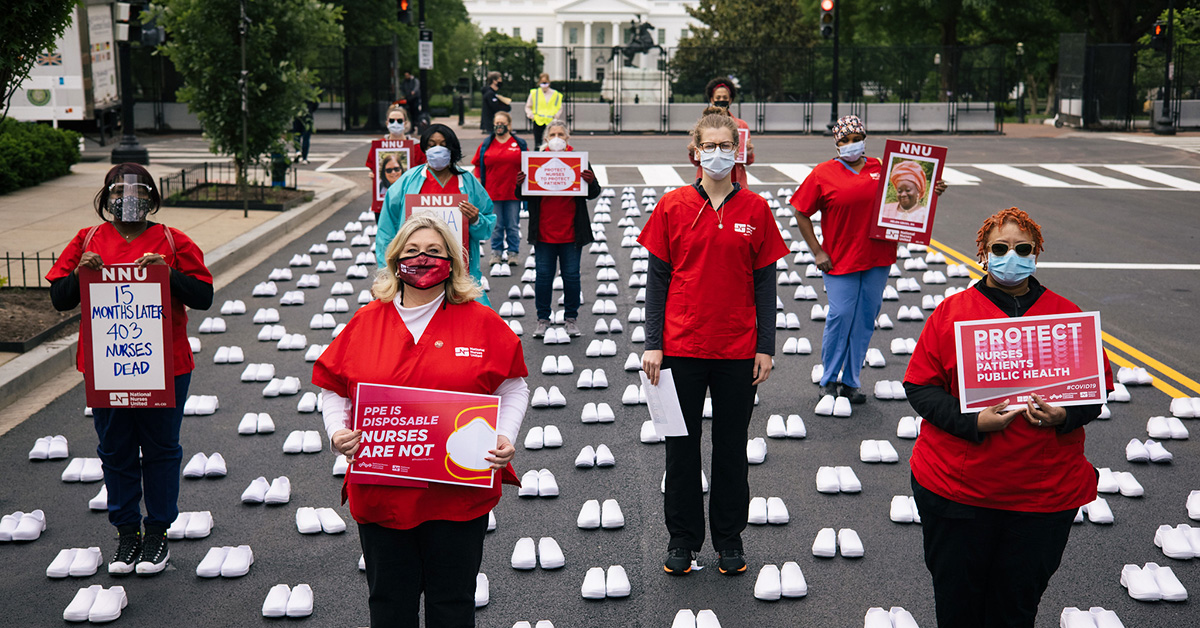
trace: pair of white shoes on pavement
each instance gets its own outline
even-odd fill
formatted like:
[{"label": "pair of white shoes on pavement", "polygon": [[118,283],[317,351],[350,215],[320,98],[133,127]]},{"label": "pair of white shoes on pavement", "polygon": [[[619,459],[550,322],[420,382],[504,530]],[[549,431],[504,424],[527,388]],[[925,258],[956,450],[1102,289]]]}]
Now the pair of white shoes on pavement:
[{"label": "pair of white shoes on pavement", "polygon": [[60,435],[50,436],[49,435],[36,439],[35,444],[28,454],[28,460],[51,460],[64,459],[69,456],[69,451],[68,442],[65,436]]},{"label": "pair of white shoes on pavement", "polygon": [[527,433],[524,442],[524,447],[529,450],[536,450],[544,448],[557,448],[563,446],[563,439],[560,431],[555,425],[548,425],[544,427],[540,426],[531,427]]},{"label": "pair of white shoes on pavement", "polygon": [[220,309],[221,315],[236,315],[245,314],[246,308],[244,301],[240,300],[226,300],[222,305]]},{"label": "pair of white shoes on pavement", "polygon": [[886,440],[872,440],[868,439],[861,442],[860,447],[860,461],[867,463],[894,463],[898,462],[898,453],[890,442]]},{"label": "pair of white shoes on pavement", "polygon": [[175,520],[167,530],[167,536],[168,540],[192,539],[204,538],[209,536],[214,525],[214,521],[210,511],[200,511],[196,512],[180,512]]},{"label": "pair of white shoes on pavement", "polygon": [[206,416],[214,414],[219,407],[219,400],[217,396],[213,395],[190,395],[184,404],[184,416]]},{"label": "pair of white shoes on pavement", "polygon": [[1127,589],[1128,593],[1133,599],[1141,601],[1164,601],[1179,602],[1186,601],[1187,597],[1186,589],[1173,572],[1170,567],[1162,566],[1152,562],[1148,562],[1142,567],[1132,564],[1126,564],[1121,571],[1120,584]]},{"label": "pair of white shoes on pavement", "polygon": [[851,467],[845,466],[832,467],[828,466],[823,466],[818,469],[816,478],[817,490],[822,493],[830,494],[837,493],[857,493],[862,491],[862,485]]},{"label": "pair of white shoes on pavement", "polygon": [[275,425],[273,419],[268,413],[262,412],[258,413],[252,412],[246,412],[239,423],[237,430],[240,435],[269,434],[275,432]]},{"label": "pair of white shoes on pavement", "polygon": [[120,617],[122,610],[129,604],[124,588],[118,585],[107,589],[98,584],[89,587],[80,589],[64,611],[63,619],[70,622],[78,622],[89,621],[93,623],[104,623],[113,621]]},{"label": "pair of white shoes on pavement", "polygon": [[522,477],[518,495],[522,497],[537,497],[550,498],[559,496],[559,488],[552,472],[547,469],[531,470],[525,472]]},{"label": "pair of white shoes on pavement", "polygon": [[577,519],[577,526],[581,529],[619,529],[625,526],[625,520],[622,511],[616,499],[605,499],[602,505],[598,500],[593,499],[585,501]]},{"label": "pair of white shoes on pavement", "polygon": [[246,504],[256,504],[263,503],[273,505],[289,503],[290,499],[290,480],[285,476],[280,476],[269,482],[261,476],[253,480],[241,495],[241,501]]},{"label": "pair of white shoes on pavement", "polygon": [[676,615],[671,625],[671,628],[720,628],[720,623],[715,614],[712,610],[702,610],[698,613],[693,613],[692,609],[681,609]]},{"label": "pair of white shoes on pavement", "polygon": [[1190,398],[1182,397],[1172,399],[1170,406],[1170,411],[1173,416],[1180,418],[1200,418],[1200,397],[1194,397]]},{"label": "pair of white shoes on pavement", "polygon": [[299,584],[292,588],[285,584],[278,584],[271,588],[262,606],[262,613],[264,617],[288,617],[297,618],[310,616],[313,610],[313,592],[309,584]]},{"label": "pair of white shoes on pavement", "polygon": [[514,548],[511,558],[511,565],[513,569],[522,570],[531,570],[540,565],[542,569],[557,569],[565,566],[565,558],[561,549],[557,542],[552,537],[543,537],[537,542],[535,554],[535,545],[532,537],[525,537],[518,540]]},{"label": "pair of white shoes on pavement", "polygon": [[873,607],[868,610],[864,618],[864,628],[920,628],[911,613],[901,607],[893,607],[889,610],[885,610],[879,607]]},{"label": "pair of white shoes on pavement", "polygon": [[778,601],[781,597],[792,598],[800,598],[807,595],[807,585],[804,575],[796,562],[790,561],[785,563],[781,568],[773,564],[764,565],[761,569],[754,588],[754,595],[756,599],[767,601]]},{"label": "pair of white shoes on pavement", "polygon": [[535,626],[528,621],[519,621],[514,624],[512,628],[554,628],[553,623],[548,620],[538,620]]},{"label": "pair of white shoes on pavement", "polygon": [[608,387],[608,381],[604,369],[584,369],[577,380],[577,388],[582,389],[604,389]]},{"label": "pair of white shoes on pavement", "polygon": [[1114,611],[1105,609],[1101,607],[1093,607],[1085,611],[1074,607],[1065,607],[1060,616],[1060,628],[1126,628]]},{"label": "pair of white shoes on pavement", "polygon": [[811,354],[812,350],[811,342],[808,338],[798,337],[789,337],[785,341],[781,352],[786,355],[806,355]]},{"label": "pair of white shoes on pavement", "polygon": [[227,476],[227,467],[223,456],[219,453],[214,453],[210,456],[206,456],[202,451],[195,454],[183,468],[183,477],[188,479],[209,478],[217,478]]},{"label": "pair of white shoes on pavement", "polygon": [[1189,560],[1196,557],[1200,557],[1200,527],[1194,528],[1187,524],[1179,524],[1178,526],[1162,525],[1157,529],[1153,540],[1155,545],[1162,549],[1165,556],[1179,560]]},{"label": "pair of white shoes on pavement", "polygon": [[61,550],[47,568],[46,573],[47,578],[89,577],[95,574],[98,570],[99,565],[103,562],[103,556],[99,547],[90,547],[88,548],[71,548]]},{"label": "pair of white shoes on pavement", "polygon": [[915,499],[911,496],[897,495],[892,498],[889,513],[890,520],[896,523],[912,523],[921,524],[921,520]]},{"label": "pair of white shoes on pavement", "polygon": [[791,520],[787,507],[780,497],[755,497],[750,500],[748,511],[748,524],[763,525],[769,523],[773,525],[785,525]]},{"label": "pair of white shoes on pavement", "polygon": [[921,423],[923,422],[923,418],[910,416],[904,416],[899,419],[897,426],[897,437],[903,439],[915,439],[919,435]]},{"label": "pair of white shoes on pavement", "polygon": [[843,528],[835,532],[833,528],[822,528],[813,542],[812,550],[814,556],[824,558],[833,558],[839,550],[842,556],[848,558],[861,558],[864,553],[864,547],[858,534],[853,529]]},{"label": "pair of white shoes on pavement", "polygon": [[1153,384],[1153,378],[1144,367],[1120,367],[1116,374],[1116,378],[1119,383],[1126,385],[1149,385]]},{"label": "pair of white shoes on pavement", "polygon": [[615,415],[611,407],[608,403],[602,402],[598,404],[594,402],[587,402],[581,413],[581,421],[584,423],[612,423],[615,419]]},{"label": "pair of white shoes on pavement", "polygon": [[877,399],[882,400],[906,400],[907,396],[902,382],[898,380],[880,380],[875,383],[874,388],[874,394]]},{"label": "pair of white shoes on pavement", "polygon": [[584,599],[598,599],[627,597],[631,591],[631,585],[625,570],[621,565],[611,565],[606,572],[603,568],[598,567],[590,568],[586,573],[581,588],[581,594]]},{"label": "pair of white shoes on pavement", "polygon": [[548,391],[546,388],[539,386],[535,390],[531,400],[531,406],[534,408],[544,408],[565,407],[566,403],[566,399],[557,386],[551,386]]},{"label": "pair of white shoes on pavement", "polygon": [[324,440],[319,431],[315,430],[299,431],[301,430],[293,430],[286,438],[282,447],[283,453],[287,454],[310,453],[320,453],[324,448]]},{"label": "pair of white shoes on pavement", "polygon": [[1183,440],[1189,438],[1189,431],[1179,418],[1174,416],[1156,416],[1148,419],[1147,428],[1149,438],[1165,440],[1172,439]]},{"label": "pair of white shoes on pavement", "polygon": [[849,398],[841,396],[834,397],[833,395],[825,394],[819,401],[814,410],[814,413],[821,416],[833,416],[841,418],[845,418],[850,417],[852,413],[851,404]]},{"label": "pair of white shoes on pavement", "polygon": [[786,422],[782,415],[774,414],[769,417],[766,427],[766,437],[775,439],[788,438],[801,439],[806,437],[806,427],[800,415],[796,414],[787,415]]},{"label": "pair of white shoes on pavement", "polygon": [[61,480],[64,482],[93,482],[103,480],[103,472],[101,460],[98,458],[73,458],[61,474]]},{"label": "pair of white shoes on pavement", "polygon": [[1135,438],[1126,445],[1126,456],[1128,462],[1138,463],[1151,462],[1163,464],[1172,462],[1173,456],[1161,443],[1152,439],[1147,439],[1145,443]]},{"label": "pair of white shoes on pavement", "polygon": [[218,364],[237,364],[244,362],[244,353],[241,347],[235,346],[220,346],[214,355],[213,363]]},{"label": "pair of white shoes on pavement", "polygon": [[212,547],[196,568],[196,576],[203,578],[213,578],[217,577],[234,578],[246,575],[253,563],[253,553],[249,545],[242,545],[235,547],[230,546],[218,547]]},{"label": "pair of white shoes on pavement", "polygon": [[767,453],[767,448],[765,439],[761,437],[757,437],[747,440],[747,458],[748,464],[755,465],[762,464],[765,460]]},{"label": "pair of white shoes on pavement", "polygon": [[1080,508],[1076,516],[1075,523],[1082,523],[1084,514],[1092,524],[1107,525],[1114,523],[1114,515],[1107,501],[1101,497],[1096,497],[1098,498]]},{"label": "pair of white shoes on pavement", "polygon": [[337,534],[345,532],[346,528],[345,522],[335,510],[330,508],[299,507],[296,513],[296,523],[298,531],[302,534],[316,534],[322,532],[329,534]]},{"label": "pair of white shoes on pavement", "polygon": [[590,445],[585,446],[575,460],[575,467],[580,468],[607,467],[615,466],[615,458],[606,444],[601,444],[595,448]]}]

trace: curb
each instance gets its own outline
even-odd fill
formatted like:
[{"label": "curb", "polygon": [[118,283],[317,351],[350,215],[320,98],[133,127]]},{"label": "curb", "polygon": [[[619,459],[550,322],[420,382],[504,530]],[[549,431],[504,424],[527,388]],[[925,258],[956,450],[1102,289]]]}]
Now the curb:
[{"label": "curb", "polygon": [[[316,214],[353,193],[357,186],[351,184],[321,192],[310,202],[281,214],[206,254],[206,265],[214,276],[221,274],[255,253],[259,247],[293,230]],[[75,365],[79,333],[44,344],[0,366],[0,411],[63,371]]]}]

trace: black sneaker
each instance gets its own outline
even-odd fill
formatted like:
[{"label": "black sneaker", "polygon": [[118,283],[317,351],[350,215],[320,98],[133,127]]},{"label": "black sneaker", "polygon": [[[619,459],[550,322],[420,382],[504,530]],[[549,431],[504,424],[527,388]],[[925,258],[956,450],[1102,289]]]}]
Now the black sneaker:
[{"label": "black sneaker", "polygon": [[141,550],[136,565],[136,573],[140,575],[153,575],[162,571],[167,567],[170,555],[168,547],[168,541],[165,533],[147,531],[141,546]]},{"label": "black sneaker", "polygon": [[728,575],[735,575],[743,573],[747,570],[747,564],[745,560],[743,550],[739,549],[728,549],[719,552],[718,570],[721,574]]},{"label": "black sneaker", "polygon": [[865,403],[866,397],[864,393],[858,388],[842,386],[840,390],[840,395],[849,399],[851,404],[860,405]]},{"label": "black sneaker", "polygon": [[686,575],[692,571],[692,563],[695,557],[695,553],[684,548],[676,548],[668,549],[668,556],[664,564],[664,570],[667,574],[676,575]]},{"label": "black sneaker", "polygon": [[134,572],[135,566],[140,554],[142,545],[142,538],[140,530],[120,532],[118,546],[108,565],[108,571],[110,575],[127,575]]},{"label": "black sneaker", "polygon": [[832,382],[820,388],[822,396],[829,395],[835,397],[839,396],[839,384],[835,382]]}]

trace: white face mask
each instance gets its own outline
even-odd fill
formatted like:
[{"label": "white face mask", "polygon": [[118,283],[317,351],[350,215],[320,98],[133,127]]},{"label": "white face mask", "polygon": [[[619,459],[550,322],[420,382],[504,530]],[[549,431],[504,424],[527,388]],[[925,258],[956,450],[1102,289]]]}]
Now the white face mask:
[{"label": "white face mask", "polygon": [[449,149],[443,146],[432,146],[426,152],[426,156],[429,167],[436,171],[444,170],[450,164],[451,158],[451,154]]},{"label": "white face mask", "polygon": [[734,166],[735,160],[736,148],[727,152],[719,148],[710,153],[701,151],[700,156],[701,167],[708,176],[716,180],[723,180],[728,177]]},{"label": "white face mask", "polygon": [[387,125],[389,132],[395,135],[403,135],[405,131],[405,127],[404,123],[400,122],[389,122]]},{"label": "white face mask", "polygon": [[539,85],[542,89],[546,89],[550,87],[550,83],[540,83]]},{"label": "white face mask", "polygon": [[859,160],[865,153],[865,140],[854,142],[838,147],[839,158],[845,162],[849,163],[853,163]]},{"label": "white face mask", "polygon": [[558,137],[548,138],[546,146],[549,151],[559,152],[565,150],[567,143],[565,139]]}]

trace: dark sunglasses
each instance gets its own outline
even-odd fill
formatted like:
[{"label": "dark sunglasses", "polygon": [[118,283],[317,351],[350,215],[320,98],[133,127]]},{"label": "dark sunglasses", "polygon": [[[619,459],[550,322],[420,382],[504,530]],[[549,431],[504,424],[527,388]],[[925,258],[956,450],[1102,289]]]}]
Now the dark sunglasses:
[{"label": "dark sunglasses", "polygon": [[[1012,247],[1018,256],[1025,257],[1029,255],[1033,252],[1033,245],[1029,243],[1023,243]],[[1006,243],[996,243],[991,245],[990,249],[993,254],[997,256],[1003,256],[1007,254],[1010,248]]]},{"label": "dark sunglasses", "polygon": [[394,173],[402,172],[404,168],[398,167],[392,167],[388,168],[385,168],[384,171],[389,174]]},{"label": "dark sunglasses", "polygon": [[390,123],[403,123],[405,119],[399,118],[389,118],[388,121]]}]

